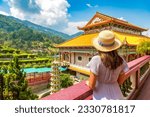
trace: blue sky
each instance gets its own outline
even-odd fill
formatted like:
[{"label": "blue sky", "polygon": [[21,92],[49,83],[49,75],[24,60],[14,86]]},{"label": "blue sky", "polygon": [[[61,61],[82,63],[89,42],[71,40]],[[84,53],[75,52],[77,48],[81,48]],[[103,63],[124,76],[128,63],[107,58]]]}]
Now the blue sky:
[{"label": "blue sky", "polygon": [[0,0],[0,12],[1,14],[10,15],[19,18],[23,20],[28,20],[34,23],[49,27],[54,29],[68,34],[72,34],[78,32],[77,28],[75,27],[85,25],[92,17],[97,11],[117,18],[121,18],[128,21],[129,22],[142,27],[146,28],[150,28],[150,1],[148,0]]}]

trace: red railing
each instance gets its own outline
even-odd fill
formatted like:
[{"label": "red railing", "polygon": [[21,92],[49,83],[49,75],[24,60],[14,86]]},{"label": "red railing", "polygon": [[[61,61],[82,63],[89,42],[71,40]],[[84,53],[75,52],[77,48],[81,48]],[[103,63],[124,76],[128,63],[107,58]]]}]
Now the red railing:
[{"label": "red railing", "polygon": [[[141,75],[140,76],[140,72],[143,66],[147,64],[149,64],[150,60],[150,56],[146,55],[148,56],[144,56],[130,62],[128,64],[130,70],[123,75],[122,78],[122,80],[123,86],[125,82],[126,84],[126,80],[129,79],[131,80],[132,84],[132,88],[125,98],[126,99],[133,99],[146,79],[150,72],[150,68],[148,65],[148,69],[145,70],[145,74]],[[53,94],[42,98],[42,100],[88,100],[92,99],[92,91],[85,83],[85,81],[83,81],[79,83],[70,87]]]}]

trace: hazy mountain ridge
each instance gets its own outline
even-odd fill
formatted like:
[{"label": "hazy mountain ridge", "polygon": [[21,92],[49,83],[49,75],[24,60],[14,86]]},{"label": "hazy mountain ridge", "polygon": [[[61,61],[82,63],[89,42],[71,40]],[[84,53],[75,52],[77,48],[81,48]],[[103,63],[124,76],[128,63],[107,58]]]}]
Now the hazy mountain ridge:
[{"label": "hazy mountain ridge", "polygon": [[70,38],[73,38],[78,36],[84,34],[83,32],[80,32],[76,33],[70,36]]},{"label": "hazy mountain ridge", "polygon": [[[61,37],[63,39],[69,39],[79,35],[83,33],[80,32],[76,33],[77,34],[69,35],[55,30],[39,25],[35,24],[26,20],[21,20],[17,18],[10,16],[8,16],[0,15],[0,29],[2,29],[8,32],[15,31],[16,31],[22,28],[30,28],[37,31],[44,33],[47,35],[52,36],[54,35],[55,36]],[[4,28],[3,24],[4,26],[5,24],[9,24],[7,29],[7,26]],[[13,23],[10,23],[11,22]]]}]

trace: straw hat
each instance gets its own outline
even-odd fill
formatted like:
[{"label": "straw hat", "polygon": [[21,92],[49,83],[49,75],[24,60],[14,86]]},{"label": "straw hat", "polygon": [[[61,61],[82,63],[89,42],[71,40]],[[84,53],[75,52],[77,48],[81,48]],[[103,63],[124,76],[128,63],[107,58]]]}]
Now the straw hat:
[{"label": "straw hat", "polygon": [[102,31],[101,31],[98,36],[98,37],[93,40],[93,46],[98,50],[104,52],[109,52],[117,49],[121,47],[122,44],[120,40],[116,39],[115,35],[112,31],[106,30]]}]

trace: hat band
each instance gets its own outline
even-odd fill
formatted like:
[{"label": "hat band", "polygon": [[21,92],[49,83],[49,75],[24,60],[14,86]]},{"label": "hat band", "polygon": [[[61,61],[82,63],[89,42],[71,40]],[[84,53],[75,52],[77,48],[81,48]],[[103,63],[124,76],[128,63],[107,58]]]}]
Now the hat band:
[{"label": "hat band", "polygon": [[99,45],[106,47],[108,47],[113,46],[115,42],[114,42],[110,44],[105,44],[99,41],[99,43],[98,41]]}]

